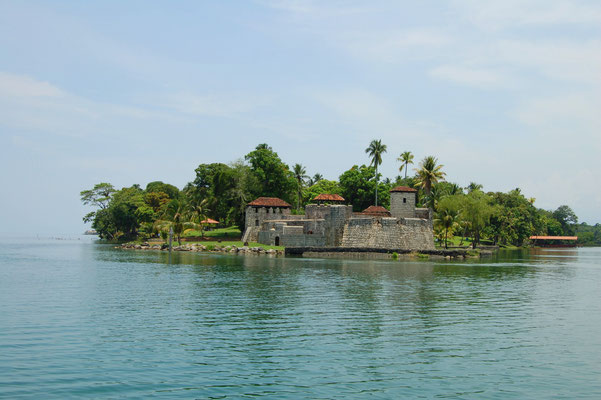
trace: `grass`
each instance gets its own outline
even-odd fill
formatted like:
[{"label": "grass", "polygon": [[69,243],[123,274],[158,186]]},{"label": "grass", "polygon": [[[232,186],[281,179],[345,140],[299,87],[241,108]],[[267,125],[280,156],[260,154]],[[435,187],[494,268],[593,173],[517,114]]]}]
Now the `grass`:
[{"label": "grass", "polygon": [[[209,231],[203,231],[203,236],[210,238],[240,238],[242,233],[236,226],[230,226],[232,227],[214,229]],[[201,232],[196,230],[188,230],[184,233],[183,237],[201,237]]]}]

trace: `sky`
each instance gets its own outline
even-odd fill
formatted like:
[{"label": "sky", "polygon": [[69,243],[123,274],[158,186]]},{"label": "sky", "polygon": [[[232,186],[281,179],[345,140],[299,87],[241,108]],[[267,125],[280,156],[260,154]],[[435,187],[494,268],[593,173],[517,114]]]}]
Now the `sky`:
[{"label": "sky", "polygon": [[0,198],[0,233],[75,234],[88,228],[81,219],[91,209],[81,204],[79,193],[99,182],[109,182],[118,188],[160,180],[181,187],[194,179],[194,169],[201,163],[237,161],[261,143],[268,143],[287,164],[303,163],[310,175],[321,173],[326,179],[336,179],[351,166],[370,163],[365,150],[372,139],[381,139],[388,149],[380,169],[385,177],[397,177],[400,153],[411,150],[417,162],[429,154],[438,158],[449,181],[465,186],[472,182],[483,184],[486,191],[507,191],[518,187],[541,208],[552,210],[567,203],[585,223],[601,223],[601,2],[550,0],[297,1],[289,0],[207,1],[5,1],[0,2],[0,178],[3,188]]}]

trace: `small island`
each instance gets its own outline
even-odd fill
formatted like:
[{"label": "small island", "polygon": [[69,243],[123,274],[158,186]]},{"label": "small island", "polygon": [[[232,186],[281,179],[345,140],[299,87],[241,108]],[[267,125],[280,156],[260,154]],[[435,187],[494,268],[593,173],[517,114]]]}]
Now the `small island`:
[{"label": "small island", "polygon": [[369,163],[351,166],[335,180],[324,179],[320,172],[308,177],[306,167],[299,163],[290,168],[268,144],[260,144],[240,160],[227,164],[220,163],[200,164],[195,171],[195,178],[181,190],[173,185],[159,181],[150,182],[145,188],[135,185],[117,190],[109,183],[100,183],[80,193],[82,202],[96,208],[84,217],[101,239],[112,242],[128,243],[127,248],[165,249],[170,231],[177,242],[176,249],[208,251],[216,249],[233,252],[259,252],[299,254],[305,251],[329,253],[349,249],[360,252],[372,250],[389,254],[413,253],[447,255],[467,254],[466,249],[510,248],[532,245],[531,237],[554,236],[577,236],[577,245],[600,244],[600,226],[578,225],[578,218],[568,205],[560,205],[555,211],[536,208],[534,198],[528,198],[517,188],[508,192],[485,192],[483,186],[473,182],[463,187],[446,179],[446,174],[435,156],[425,156],[410,175],[409,170],[415,156],[407,150],[399,156],[399,175],[393,178],[383,177],[378,171],[386,145],[379,140],[373,140],[366,149]]}]

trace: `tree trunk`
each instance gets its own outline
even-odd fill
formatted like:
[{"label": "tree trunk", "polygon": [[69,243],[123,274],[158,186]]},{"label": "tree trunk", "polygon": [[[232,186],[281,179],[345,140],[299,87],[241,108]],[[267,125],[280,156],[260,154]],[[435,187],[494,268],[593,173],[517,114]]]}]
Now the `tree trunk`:
[{"label": "tree trunk", "polygon": [[377,206],[378,192],[378,180],[377,165],[376,167],[376,185],[375,202],[375,206]]},{"label": "tree trunk", "polygon": [[445,249],[448,249],[447,240],[447,238],[448,228],[445,228]]}]

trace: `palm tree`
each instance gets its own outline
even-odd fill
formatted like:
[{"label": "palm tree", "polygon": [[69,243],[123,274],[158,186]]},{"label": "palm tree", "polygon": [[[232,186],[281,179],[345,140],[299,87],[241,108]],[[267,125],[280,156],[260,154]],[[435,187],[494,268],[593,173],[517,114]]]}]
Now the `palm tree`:
[{"label": "palm tree", "polygon": [[399,167],[399,172],[402,172],[404,168],[405,170],[405,179],[407,178],[407,174],[408,164],[413,164],[414,155],[409,151],[408,151],[401,153],[401,156],[396,160],[401,162],[402,163],[400,169]]},{"label": "palm tree", "polygon": [[451,207],[446,207],[440,209],[437,213],[437,217],[434,222],[445,229],[445,249],[449,248],[447,242],[448,240],[448,233],[449,229],[455,228],[458,224],[457,219],[458,221],[459,214],[458,210]]},{"label": "palm tree", "polygon": [[381,155],[387,151],[387,146],[381,143],[381,140],[372,140],[369,146],[365,151],[371,158],[370,167],[371,165],[375,166],[376,187],[375,198],[375,204],[377,207],[378,189],[378,166],[382,164],[382,160]]},{"label": "palm tree", "polygon": [[310,179],[310,185],[308,186],[312,186],[322,180],[323,180],[323,175],[319,174],[321,173],[317,173],[311,178]]},{"label": "palm tree", "polygon": [[484,185],[473,182],[469,182],[471,183],[466,187],[466,190],[470,193],[476,190],[482,190]]},{"label": "palm tree", "polygon": [[181,236],[184,231],[184,229],[189,228],[199,229],[199,224],[194,223],[186,220],[188,215],[186,203],[180,200],[174,199],[168,205],[161,219],[156,220],[154,224],[154,229],[160,232],[167,233],[172,227],[173,232],[177,239],[180,246],[181,244]]},{"label": "palm tree", "polygon": [[433,184],[437,183],[439,180],[443,179],[446,174],[441,170],[444,165],[438,165],[437,157],[430,156],[426,156],[420,163],[420,168],[416,169],[418,181],[422,188],[424,189],[426,196],[430,196],[432,189]]},{"label": "palm tree", "polygon": [[297,212],[299,211],[300,207],[300,202],[304,180],[309,177],[306,174],[306,169],[302,165],[298,163],[294,165],[293,169],[293,173],[295,178],[297,182]]},{"label": "palm tree", "polygon": [[191,222],[196,222],[200,228],[201,237],[205,236],[204,235],[204,226],[202,222],[207,219],[208,207],[208,199],[195,199],[188,205],[188,216]]}]

